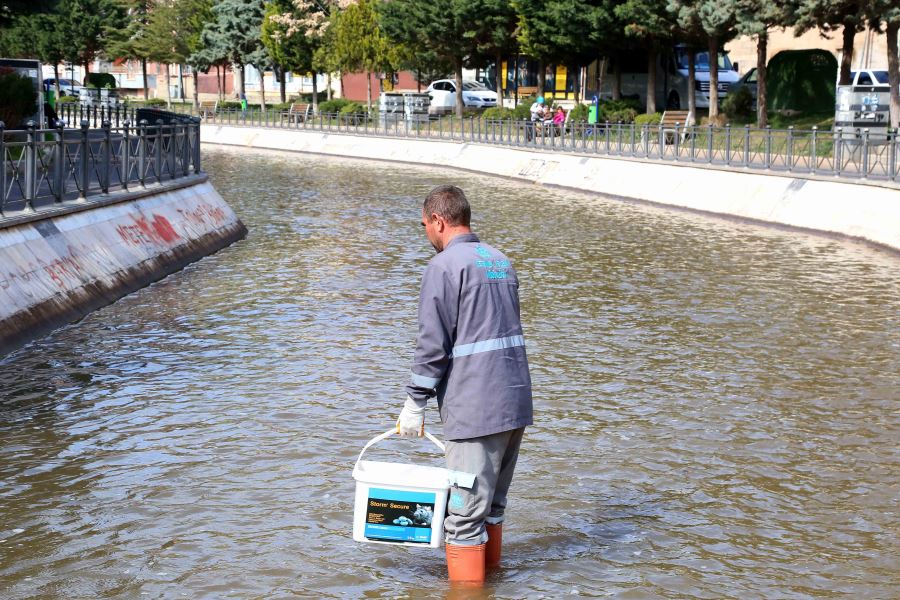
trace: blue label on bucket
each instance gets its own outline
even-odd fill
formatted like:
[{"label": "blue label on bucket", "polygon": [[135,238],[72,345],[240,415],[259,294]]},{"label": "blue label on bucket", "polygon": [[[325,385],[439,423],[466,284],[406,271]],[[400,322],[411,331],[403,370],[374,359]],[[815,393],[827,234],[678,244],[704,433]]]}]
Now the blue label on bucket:
[{"label": "blue label on bucket", "polygon": [[431,543],[432,525],[436,493],[415,492],[377,488],[370,488],[368,496],[366,522],[364,536],[370,539],[385,541]]}]

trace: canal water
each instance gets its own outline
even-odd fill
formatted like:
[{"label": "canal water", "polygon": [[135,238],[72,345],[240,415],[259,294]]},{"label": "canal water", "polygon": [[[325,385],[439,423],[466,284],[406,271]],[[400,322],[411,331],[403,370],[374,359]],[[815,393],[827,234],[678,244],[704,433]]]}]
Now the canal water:
[{"label": "canal water", "polygon": [[[462,185],[474,205],[474,229],[511,256],[520,276],[524,326],[535,388],[536,423],[527,433],[508,512],[504,566],[479,596],[503,598],[580,596],[638,598],[889,598],[899,590],[898,405],[900,393],[900,265],[897,257],[847,243],[451,171],[317,157],[209,148],[203,152],[211,180],[250,228],[249,238],[5,358],[0,376],[0,596],[7,598],[138,598],[441,597],[448,593],[440,551],[357,544],[351,540],[354,459],[365,441],[394,424],[414,347],[417,290],[423,268],[432,253],[419,224],[419,203],[429,188],[445,181]],[[373,451],[372,458],[440,464],[440,457],[424,441],[392,439]],[[427,427],[441,432],[431,407]]]}]

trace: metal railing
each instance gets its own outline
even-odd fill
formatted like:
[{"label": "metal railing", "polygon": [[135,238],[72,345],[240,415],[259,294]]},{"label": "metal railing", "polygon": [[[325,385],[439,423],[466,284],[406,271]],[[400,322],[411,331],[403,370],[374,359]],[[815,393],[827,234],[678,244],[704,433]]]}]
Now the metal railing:
[{"label": "metal railing", "polygon": [[145,119],[134,124],[123,119],[120,126],[115,126],[108,120],[103,120],[98,128],[90,128],[88,120],[82,120],[76,128],[67,128],[62,118],[53,129],[38,129],[31,121],[24,130],[7,130],[0,124],[0,219],[25,211],[39,209],[73,200],[82,200],[116,191],[134,190],[199,173],[201,169],[199,119],[193,118],[190,122],[166,124],[161,120],[151,124]]},{"label": "metal railing", "polygon": [[562,126],[518,120],[446,117],[411,120],[400,118],[369,118],[363,114],[322,114],[304,119],[285,111],[220,111],[203,115],[203,122],[210,124],[308,130],[354,135],[449,140],[511,147],[630,158],[800,175],[828,176],[856,180],[900,182],[900,136],[896,130],[840,129],[777,129],[769,128],[669,125],[569,122]]}]

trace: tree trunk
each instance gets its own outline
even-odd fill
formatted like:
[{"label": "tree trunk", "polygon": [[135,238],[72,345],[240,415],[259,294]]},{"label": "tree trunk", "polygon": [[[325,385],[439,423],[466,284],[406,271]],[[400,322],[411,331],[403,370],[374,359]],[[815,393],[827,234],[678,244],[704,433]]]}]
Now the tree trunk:
[{"label": "tree trunk", "polygon": [[245,67],[242,62],[239,67],[237,74],[239,77],[239,85],[238,89],[239,93],[239,99],[246,99],[245,74]]},{"label": "tree trunk", "polygon": [[646,114],[652,114],[656,113],[656,70],[657,49],[650,47],[647,52],[647,70],[646,99]]},{"label": "tree trunk", "polygon": [[54,68],[53,66],[54,73],[55,89],[55,93],[57,100],[60,98],[60,91],[59,76],[58,63],[54,63]]},{"label": "tree trunk", "polygon": [[854,39],[856,32],[855,26],[845,25],[843,29],[842,40],[842,54],[841,59],[839,85],[851,85],[851,67],[854,43]]},{"label": "tree trunk", "polygon": [[317,77],[317,72],[312,70],[312,100],[313,114],[318,114],[318,100]]},{"label": "tree trunk", "polygon": [[183,65],[178,63],[178,69],[179,91],[179,99],[183,102],[185,99],[185,89],[183,73]]},{"label": "tree trunk", "polygon": [[619,57],[615,57],[613,61],[613,81],[612,100],[621,100],[622,94],[622,79],[621,66]]},{"label": "tree trunk", "polygon": [[503,106],[503,82],[501,78],[502,76],[502,60],[503,56],[499,49],[496,54],[496,85],[495,85],[497,97],[497,106]]},{"label": "tree trunk", "polygon": [[371,80],[372,74],[370,71],[366,71],[367,91],[367,112],[370,113],[372,112],[372,91]]},{"label": "tree trunk", "polygon": [[149,87],[147,69],[147,59],[142,57],[141,61],[143,82],[144,96],[145,101],[149,99]]},{"label": "tree trunk", "polygon": [[263,66],[256,67],[256,68],[260,75],[260,87],[261,109],[262,111],[266,111],[265,81],[265,67]]},{"label": "tree trunk", "polygon": [[461,59],[456,59],[455,70],[456,96],[456,108],[457,116],[462,120],[464,108],[462,81],[463,81],[462,68],[463,70]]},{"label": "tree trunk", "polygon": [[165,83],[167,103],[167,108],[171,110],[172,100],[171,96],[170,75],[170,66],[167,62],[165,65]]},{"label": "tree trunk", "polygon": [[223,87],[220,75],[221,70],[219,64],[215,65],[216,70],[217,96],[217,100],[221,101],[223,98]]},{"label": "tree trunk", "polygon": [[709,56],[708,60],[709,66],[709,90],[708,94],[709,102],[709,119],[712,123],[718,116],[718,59],[719,41],[717,36],[709,36],[708,41],[708,48]]},{"label": "tree trunk", "polygon": [[[329,101],[333,99],[332,92],[332,79],[330,71],[326,76],[326,99]],[[343,82],[341,78],[341,89],[343,94]]]},{"label": "tree trunk", "polygon": [[280,100],[283,105],[287,102],[286,89],[286,71],[282,66],[278,71],[280,78]]},{"label": "tree trunk", "polygon": [[543,60],[538,61],[538,87],[537,94],[539,97],[544,95],[546,84],[546,69]]},{"label": "tree trunk", "polygon": [[694,125],[697,123],[696,96],[696,51],[692,48],[688,48],[688,100],[688,106],[690,125]]},{"label": "tree trunk", "polygon": [[767,116],[767,84],[766,73],[767,51],[768,33],[765,31],[758,35],[757,50],[757,127],[764,128],[768,125]]},{"label": "tree trunk", "polygon": [[198,71],[196,67],[192,67],[193,88],[193,107],[195,110],[199,110],[199,76]]},{"label": "tree trunk", "polygon": [[900,22],[896,21],[892,23],[888,23],[886,30],[886,40],[888,59],[888,67],[890,91],[890,117],[891,121],[890,126],[896,129],[900,126],[900,65],[898,65],[898,29],[900,29]]}]

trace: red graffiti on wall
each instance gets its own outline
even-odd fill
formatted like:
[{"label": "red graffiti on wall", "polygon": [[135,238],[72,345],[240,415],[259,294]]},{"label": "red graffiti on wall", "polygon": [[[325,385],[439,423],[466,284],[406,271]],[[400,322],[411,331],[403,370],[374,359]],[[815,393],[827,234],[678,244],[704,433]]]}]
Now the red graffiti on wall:
[{"label": "red graffiti on wall", "polygon": [[221,207],[210,205],[202,202],[192,209],[178,209],[178,212],[189,222],[195,225],[202,226],[209,226],[207,225],[217,226],[227,221],[227,216],[225,212]]},{"label": "red graffiti on wall", "polygon": [[70,279],[80,283],[83,280],[81,276],[84,270],[79,258],[71,246],[68,249],[69,254],[55,259],[49,263],[45,263],[39,259],[38,262],[45,272],[58,287],[62,288],[66,288],[66,279]]},{"label": "red graffiti on wall", "polygon": [[181,238],[168,220],[163,216],[154,214],[152,221],[148,221],[146,217],[132,217],[133,224],[121,225],[117,226],[117,232],[124,241],[132,245],[150,245],[169,244]]}]

